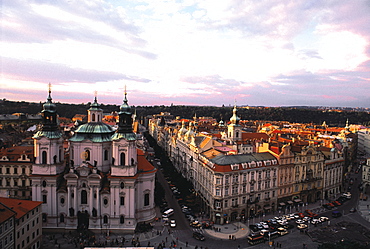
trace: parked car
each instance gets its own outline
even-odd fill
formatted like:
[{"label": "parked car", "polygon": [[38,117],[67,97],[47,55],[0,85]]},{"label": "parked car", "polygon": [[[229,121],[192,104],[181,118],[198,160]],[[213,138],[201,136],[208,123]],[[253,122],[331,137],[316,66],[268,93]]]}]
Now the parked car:
[{"label": "parked car", "polygon": [[205,238],[202,234],[198,232],[194,232],[193,235],[194,238],[198,240],[203,241],[205,240]]},{"label": "parked car", "polygon": [[352,208],[348,211],[352,213],[356,212],[356,208]]},{"label": "parked car", "polygon": [[332,216],[333,218],[337,218],[342,216],[342,213],[338,211],[332,211]]}]

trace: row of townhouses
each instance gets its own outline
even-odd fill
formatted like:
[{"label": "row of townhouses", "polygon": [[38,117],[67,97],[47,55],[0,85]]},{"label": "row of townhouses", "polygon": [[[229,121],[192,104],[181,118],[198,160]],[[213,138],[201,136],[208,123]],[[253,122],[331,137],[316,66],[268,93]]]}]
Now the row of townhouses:
[{"label": "row of townhouses", "polygon": [[289,210],[302,209],[305,204],[335,198],[335,196],[344,191],[343,184],[346,173],[349,169],[347,161],[349,148],[355,144],[351,142],[352,136],[348,129],[343,129],[335,135],[320,137],[317,132],[311,132],[309,137],[305,138],[303,134],[298,135],[280,130],[257,132],[246,132],[237,114],[237,108],[234,107],[232,116],[226,125],[222,120],[217,123],[212,119],[195,118],[191,120],[163,118],[172,116],[167,113],[156,115],[148,121],[148,130],[150,134],[166,152],[175,168],[191,183],[202,200],[203,206],[203,211],[209,214],[211,220],[221,224],[235,220],[244,219],[269,212],[283,212]]}]

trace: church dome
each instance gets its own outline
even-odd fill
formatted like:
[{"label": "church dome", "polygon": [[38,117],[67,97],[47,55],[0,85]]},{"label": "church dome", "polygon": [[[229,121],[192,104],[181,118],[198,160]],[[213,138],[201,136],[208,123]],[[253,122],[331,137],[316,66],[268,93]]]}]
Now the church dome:
[{"label": "church dome", "polygon": [[127,114],[131,114],[131,109],[129,105],[128,104],[127,95],[126,97],[127,93],[125,91],[125,97],[123,102],[121,106],[120,107],[120,113],[123,114],[123,113]]},{"label": "church dome", "polygon": [[75,135],[69,140],[76,142],[86,140],[90,140],[93,142],[102,142],[111,141],[111,135],[113,134],[114,130],[112,127],[104,123],[100,122],[91,122],[79,126],[77,130],[75,131]]}]

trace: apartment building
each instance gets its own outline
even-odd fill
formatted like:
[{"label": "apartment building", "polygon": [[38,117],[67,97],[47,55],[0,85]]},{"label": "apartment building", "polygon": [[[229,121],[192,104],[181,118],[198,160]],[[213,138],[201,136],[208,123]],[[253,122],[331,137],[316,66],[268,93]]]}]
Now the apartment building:
[{"label": "apartment building", "polygon": [[[10,230],[14,225],[14,234],[12,238],[14,241],[14,248],[19,249],[25,248],[30,249],[34,249],[41,248],[42,244],[42,213],[41,206],[42,202],[0,197],[0,204],[11,210],[15,213],[14,221],[8,222],[7,226]],[[4,225],[3,227],[4,231],[6,230]]]},{"label": "apartment building", "polygon": [[16,146],[0,150],[0,197],[8,197],[22,199],[31,199],[31,181],[29,177],[31,173],[32,169],[32,164],[34,160],[33,150],[33,146]]},{"label": "apartment building", "polygon": [[12,210],[0,202],[0,248],[3,249],[12,249],[14,248],[15,240],[14,241],[15,230],[14,226],[16,213]]}]

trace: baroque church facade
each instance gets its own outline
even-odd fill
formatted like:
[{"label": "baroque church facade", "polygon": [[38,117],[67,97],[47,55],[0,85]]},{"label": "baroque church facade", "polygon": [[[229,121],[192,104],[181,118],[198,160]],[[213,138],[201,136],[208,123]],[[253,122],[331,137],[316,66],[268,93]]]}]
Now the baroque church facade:
[{"label": "baroque church facade", "polygon": [[116,129],[102,122],[103,112],[96,98],[88,110],[88,122],[79,126],[70,138],[65,138],[59,129],[57,119],[56,105],[52,101],[51,90],[42,111],[42,127],[33,135],[35,160],[32,166],[32,200],[37,201],[42,201],[42,214],[43,228],[64,229],[88,228],[93,230],[134,232],[137,224],[152,221],[155,217],[154,191],[156,170],[147,160],[142,150],[137,147],[137,136],[133,130],[133,122],[131,109],[128,103],[126,93],[118,114],[119,118]]}]

